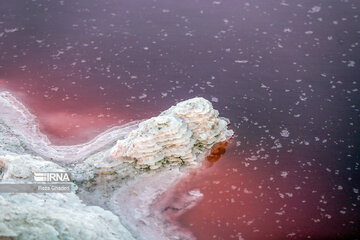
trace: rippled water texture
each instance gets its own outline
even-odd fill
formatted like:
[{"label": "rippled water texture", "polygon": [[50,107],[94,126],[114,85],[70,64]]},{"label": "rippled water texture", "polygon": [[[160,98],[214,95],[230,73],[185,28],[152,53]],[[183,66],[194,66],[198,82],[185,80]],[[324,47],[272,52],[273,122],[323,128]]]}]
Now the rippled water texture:
[{"label": "rippled water texture", "polygon": [[[71,144],[84,142],[113,126],[154,116],[181,100],[201,96],[211,100],[222,116],[229,118],[236,135],[229,143],[224,145],[204,162],[203,166],[169,193],[170,207],[163,210],[165,215],[200,239],[312,239],[349,239],[360,235],[359,114],[360,3],[356,0],[277,1],[273,0],[234,1],[176,0],[62,1],[0,1],[0,88],[10,90],[29,107],[38,118],[41,130],[56,144]],[[189,210],[183,211],[176,204],[176,199],[188,194],[203,195],[201,200]]]}]

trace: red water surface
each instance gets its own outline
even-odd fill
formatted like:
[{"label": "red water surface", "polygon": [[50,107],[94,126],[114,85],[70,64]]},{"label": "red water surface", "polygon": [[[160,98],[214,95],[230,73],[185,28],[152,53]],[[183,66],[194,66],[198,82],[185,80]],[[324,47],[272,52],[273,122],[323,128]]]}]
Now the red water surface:
[{"label": "red water surface", "polygon": [[164,214],[201,240],[220,239],[357,239],[360,235],[360,153],[359,60],[359,1],[301,0],[297,1],[257,0],[250,1],[160,0],[125,0],[21,1],[15,0],[1,2],[0,41],[0,88],[11,90],[37,117],[42,131],[56,144],[72,144],[87,141],[109,127],[158,115],[162,111],[182,100],[198,96],[211,100],[221,116],[229,118],[235,135],[219,159],[219,153],[206,160],[203,167],[175,187],[173,200],[197,188],[204,196],[198,204],[187,210],[166,210]]},{"label": "red water surface", "polygon": [[[192,232],[197,239],[216,239],[220,240],[235,239],[345,239],[354,239],[358,234],[357,222],[352,221],[358,217],[355,209],[343,207],[347,197],[345,192],[338,193],[337,189],[332,188],[333,182],[325,172],[319,169],[313,176],[309,170],[297,170],[292,169],[284,174],[281,167],[267,169],[245,162],[246,154],[234,155],[236,147],[233,141],[227,149],[227,153],[214,163],[213,158],[208,158],[200,169],[195,170],[189,177],[170,190],[171,194],[168,203],[169,207],[164,210],[164,214],[168,217],[169,221],[176,219],[178,225]],[[182,209],[184,195],[193,190],[199,190],[203,195],[202,199],[193,207]]]},{"label": "red water surface", "polygon": [[[348,204],[351,189],[342,191],[342,186],[348,181],[341,175],[334,176],[333,169],[339,167],[330,162],[323,166],[323,161],[314,161],[318,154],[316,145],[312,147],[297,145],[294,150],[290,140],[284,141],[281,150],[268,147],[264,150],[261,146],[268,146],[269,142],[252,147],[246,132],[240,138],[237,134],[239,129],[230,124],[235,131],[235,136],[228,142],[216,145],[201,167],[168,192],[172,195],[164,214],[168,220],[191,232],[198,240],[219,239],[334,239],[334,235],[342,239],[350,239],[358,234],[356,204],[354,199],[352,204]],[[136,119],[135,110],[124,111],[125,106],[110,108],[107,112],[106,97],[91,95],[91,89],[72,96],[72,102],[63,101],[64,94],[44,92],[40,89],[28,91],[25,87],[12,84],[8,81],[1,81],[1,88],[10,90],[36,115],[42,131],[56,144],[73,144],[86,141],[110,127]],[[202,199],[195,205],[188,209],[182,209],[176,204],[191,190],[199,190],[203,195]],[[142,112],[142,116],[155,115],[161,110],[154,106]],[[331,159],[338,149],[333,149],[321,154],[321,157]],[[143,105],[139,103],[132,103],[132,106]],[[258,155],[254,158],[256,150]],[[43,94],[31,94],[39,92]]]}]

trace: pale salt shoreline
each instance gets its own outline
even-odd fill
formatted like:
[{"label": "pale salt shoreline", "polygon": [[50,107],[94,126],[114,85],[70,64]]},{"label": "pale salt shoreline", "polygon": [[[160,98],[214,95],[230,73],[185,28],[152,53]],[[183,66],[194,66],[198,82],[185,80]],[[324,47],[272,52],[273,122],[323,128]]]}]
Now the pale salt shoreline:
[{"label": "pale salt shoreline", "polygon": [[[190,170],[197,167],[210,147],[217,142],[225,140],[232,135],[232,131],[226,128],[226,121],[217,117],[217,111],[212,109],[211,103],[201,98],[189,100],[189,105],[181,105],[185,110],[186,115],[181,125],[186,125],[187,131],[197,131],[196,124],[202,124],[203,131],[199,131],[198,137],[202,139],[203,148],[196,150],[191,157],[193,166],[180,166],[178,161],[163,162],[158,159],[156,150],[140,141],[136,135],[139,121],[134,122],[107,130],[87,143],[70,146],[58,146],[52,145],[48,138],[40,132],[35,116],[30,113],[26,107],[8,92],[0,92],[0,120],[4,121],[5,125],[0,122],[0,171],[0,179],[13,182],[24,181],[31,181],[31,171],[68,171],[73,174],[73,178],[78,186],[78,191],[66,194],[0,194],[0,212],[5,211],[10,221],[5,225],[0,227],[0,236],[10,237],[17,236],[26,230],[34,239],[51,236],[55,239],[78,233],[81,222],[85,225],[83,229],[89,236],[104,237],[108,234],[108,239],[144,239],[148,240],[175,239],[194,239],[191,233],[185,231],[165,219],[161,212],[171,203],[165,200],[159,201],[168,189],[187,176]],[[62,213],[60,223],[66,226],[70,224],[65,232],[63,227],[56,225],[52,226],[57,231],[49,233],[47,228],[34,229],[32,234],[30,226],[23,222],[17,222],[15,215],[20,211],[20,218],[29,216],[37,221],[44,221],[40,212],[45,212],[45,219],[58,219],[57,215],[52,212],[45,211],[52,206],[44,205],[44,201],[53,203],[53,211]],[[169,124],[169,134],[157,136],[157,132],[152,133],[154,139],[163,139],[157,144],[163,144],[164,139],[170,143],[164,146],[170,147],[164,156],[176,159],[184,155],[178,151],[171,153],[171,146],[176,150],[184,135],[177,135],[177,131]],[[182,109],[180,113],[173,107],[158,116],[156,121],[145,121],[140,127],[146,126],[152,128],[152,124],[164,124],[163,119],[173,118],[178,120],[178,115],[173,115],[172,110],[177,114],[184,114]],[[137,156],[150,151],[152,160],[138,164]],[[191,206],[201,199],[201,194],[195,197],[184,196],[183,201],[191,201],[191,205],[184,202],[183,206]],[[97,222],[98,229],[92,229],[90,218],[99,214],[106,216]],[[191,149],[197,148],[196,141],[187,141],[185,147],[188,156]],[[164,166],[159,169],[147,171],[142,170],[138,167],[149,166]],[[195,105],[196,101],[209,106],[199,108]],[[96,174],[109,171],[115,174],[102,176]],[[110,150],[111,145],[117,140],[121,140]],[[126,150],[129,146],[137,146],[130,151]],[[67,217],[76,219],[67,223]],[[52,160],[62,163],[63,167],[56,164]],[[218,124],[219,129],[214,128],[212,124]],[[0,222],[4,221],[4,216],[0,216]],[[115,158],[109,155],[116,152]],[[100,206],[95,209],[89,205]],[[210,125],[206,125],[207,120]]]},{"label": "pale salt shoreline", "polygon": [[56,160],[65,163],[72,163],[83,159],[98,150],[117,140],[125,137],[131,131],[137,128],[139,121],[134,121],[121,126],[114,127],[107,130],[86,143],[68,146],[58,146],[51,143],[47,136],[40,132],[36,118],[27,108],[8,91],[0,92],[0,117],[11,130],[18,135],[25,144],[32,150],[41,156],[45,158]]}]

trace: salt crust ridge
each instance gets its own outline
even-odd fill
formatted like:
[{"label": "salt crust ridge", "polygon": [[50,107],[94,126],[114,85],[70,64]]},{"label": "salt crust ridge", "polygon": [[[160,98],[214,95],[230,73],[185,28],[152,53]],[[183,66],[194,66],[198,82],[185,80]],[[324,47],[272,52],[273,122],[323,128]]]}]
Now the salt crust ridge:
[{"label": "salt crust ridge", "polygon": [[[79,188],[75,195],[76,184],[72,193],[62,194],[0,194],[0,236],[22,239],[103,239],[138,239],[193,239],[191,234],[182,232],[162,218],[161,211],[165,206],[151,207],[163,193],[188,174],[188,167],[179,168],[179,163],[197,164],[207,151],[214,143],[228,139],[232,135],[232,131],[226,129],[227,121],[218,117],[218,112],[212,108],[211,103],[202,98],[196,98],[180,103],[164,112],[159,116],[140,123],[137,129],[137,122],[107,131],[88,143],[72,146],[54,146],[39,130],[36,123],[36,118],[15,98],[8,92],[0,92],[0,178],[2,182],[29,182],[33,171],[71,171]],[[105,171],[113,171],[115,175],[106,176],[96,175]],[[150,171],[140,170],[145,167],[150,169],[159,168],[162,164],[163,168]],[[108,147],[117,139],[120,139],[112,149]],[[158,144],[156,151],[152,150],[153,142]],[[63,167],[49,160],[53,160],[63,163]],[[84,203],[103,207],[87,207]],[[137,198],[140,197],[133,192],[141,193],[141,201]],[[144,132],[148,137],[140,137]],[[132,148],[134,142],[137,147]],[[92,188],[91,192],[86,189]]]},{"label": "salt crust ridge", "polygon": [[118,141],[111,151],[111,157],[126,162],[136,162],[136,166],[143,168],[157,169],[165,163],[176,164],[182,163],[191,164],[196,163],[198,153],[202,152],[210,148],[217,142],[225,141],[228,137],[232,135],[232,131],[227,130],[227,121],[218,117],[218,111],[213,109],[212,104],[204,98],[198,97],[181,102],[160,114],[160,116],[141,122],[136,130],[131,131],[127,137]]}]

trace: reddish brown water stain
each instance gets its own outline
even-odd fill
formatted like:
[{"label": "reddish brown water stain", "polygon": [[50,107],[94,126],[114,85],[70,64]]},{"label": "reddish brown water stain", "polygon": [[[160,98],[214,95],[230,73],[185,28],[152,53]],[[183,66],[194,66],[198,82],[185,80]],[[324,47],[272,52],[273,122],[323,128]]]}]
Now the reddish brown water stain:
[{"label": "reddish brown water stain", "polygon": [[225,155],[226,149],[227,145],[228,147],[228,142],[226,141],[222,142],[221,142],[214,145],[211,150],[209,154],[206,158],[207,162],[208,162],[208,166],[210,167],[221,158],[224,153]]}]

